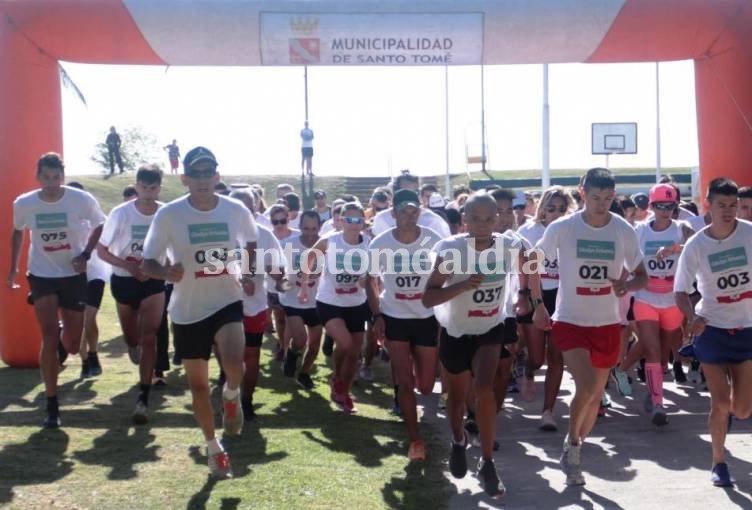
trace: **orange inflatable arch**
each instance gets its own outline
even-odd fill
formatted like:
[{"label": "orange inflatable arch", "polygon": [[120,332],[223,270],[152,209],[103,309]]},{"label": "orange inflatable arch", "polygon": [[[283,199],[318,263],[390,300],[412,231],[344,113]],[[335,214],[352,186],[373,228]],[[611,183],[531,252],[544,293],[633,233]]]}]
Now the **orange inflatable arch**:
[{"label": "orange inflatable arch", "polygon": [[[713,177],[727,176],[742,184],[752,184],[748,169],[752,161],[752,2],[745,0],[531,0],[524,2],[484,0],[417,2],[394,0],[363,0],[346,3],[333,0],[303,2],[295,1],[227,0],[220,2],[177,0],[0,0],[0,147],[4,176],[0,199],[6,212],[0,218],[0,239],[9,239],[12,228],[11,202],[18,194],[36,187],[34,167],[39,155],[50,150],[62,152],[62,116],[58,61],[110,64],[197,65],[314,65],[359,64],[360,60],[344,58],[345,38],[380,49],[399,40],[405,49],[426,48],[422,41],[437,41],[441,53],[416,62],[388,60],[393,64],[515,64],[579,62],[646,62],[689,59],[695,60],[696,99],[702,190]],[[0,357],[13,367],[38,367],[40,336],[32,308],[25,304],[25,292],[0,289]],[[9,242],[0,243],[0,259],[9,266]]]}]

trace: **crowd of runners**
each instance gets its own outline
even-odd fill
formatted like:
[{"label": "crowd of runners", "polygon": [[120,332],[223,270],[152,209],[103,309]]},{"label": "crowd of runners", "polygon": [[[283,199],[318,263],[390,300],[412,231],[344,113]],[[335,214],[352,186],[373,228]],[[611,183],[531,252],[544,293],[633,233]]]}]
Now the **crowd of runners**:
[{"label": "crowd of runners", "polygon": [[581,446],[610,404],[607,389],[631,396],[638,381],[644,383],[644,408],[655,427],[669,426],[671,410],[663,401],[663,380],[669,372],[677,382],[697,384],[710,393],[709,429],[712,440],[711,482],[718,487],[734,484],[724,457],[725,436],[734,419],[746,419],[752,411],[752,259],[745,251],[752,243],[752,190],[720,177],[709,183],[702,216],[669,179],[631,197],[617,195],[614,175],[602,167],[588,170],[575,191],[558,186],[528,194],[494,186],[475,192],[458,185],[451,198],[405,171],[375,191],[367,204],[347,195],[328,203],[325,191],[316,191],[314,208],[304,211],[292,185],[280,184],[272,201],[259,185],[223,186],[214,153],[196,146],[182,160],[185,195],[166,204],[159,201],[162,173],[155,165],[142,165],[120,203],[106,217],[94,196],[65,181],[64,162],[55,152],[41,155],[35,171],[40,187],[14,200],[9,287],[16,288],[24,229],[31,232],[28,266],[29,303],[33,305],[42,332],[41,369],[46,398],[45,429],[62,426],[57,393],[58,364],[69,354],[81,353],[81,378],[95,377],[103,372],[97,353],[96,315],[108,279],[130,360],[140,368],[133,421],[140,426],[153,419],[148,397],[170,367],[169,330],[173,337],[173,364],[182,364],[192,396],[192,410],[205,439],[211,475],[231,477],[230,459],[216,433],[208,363],[213,352],[220,365],[223,434],[240,435],[244,422],[255,419],[254,398],[264,334],[276,332],[275,359],[281,363],[281,375],[293,378],[305,391],[313,391],[319,350],[331,358],[332,376],[328,383],[332,402],[347,415],[358,411],[351,389],[356,379],[373,380],[371,364],[377,353],[390,360],[395,410],[405,421],[409,461],[426,460],[426,445],[420,433],[417,394],[439,393],[451,433],[448,468],[455,478],[468,473],[466,450],[474,442],[481,450],[477,474],[484,491],[493,498],[506,492],[494,462],[496,419],[509,392],[530,403],[536,399],[535,374],[546,366],[539,428],[553,433],[559,429],[558,395],[565,365],[576,382],[560,461],[567,485],[585,485]]}]

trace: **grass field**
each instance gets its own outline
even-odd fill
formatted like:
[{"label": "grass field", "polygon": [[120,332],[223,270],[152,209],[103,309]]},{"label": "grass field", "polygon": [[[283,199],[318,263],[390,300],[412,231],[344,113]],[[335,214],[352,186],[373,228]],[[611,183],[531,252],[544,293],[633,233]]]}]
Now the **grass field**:
[{"label": "grass field", "polygon": [[[436,432],[424,426],[430,460],[411,467],[406,459],[406,433],[399,419],[391,415],[391,391],[387,363],[374,361],[377,383],[360,383],[354,390],[360,413],[349,417],[330,405],[328,393],[329,361],[321,354],[314,378],[317,388],[307,393],[281,374],[281,366],[270,357],[273,338],[268,336],[263,351],[261,377],[255,399],[258,418],[246,426],[241,437],[225,441],[232,458],[235,479],[218,482],[209,481],[202,438],[190,411],[190,399],[181,368],[168,372],[168,387],[152,390],[150,425],[135,427],[129,419],[137,396],[137,368],[130,363],[119,330],[111,297],[106,296],[99,318],[103,375],[94,379],[79,380],[80,360],[72,355],[60,375],[60,394],[63,429],[52,431],[41,430],[44,402],[39,371],[0,367],[0,506],[19,509],[40,508],[145,508],[281,508],[331,509],[338,508],[444,508],[449,486],[442,474],[445,449],[438,441]],[[220,401],[219,391],[214,391],[215,403]],[[213,378],[218,370],[212,363]]]}]

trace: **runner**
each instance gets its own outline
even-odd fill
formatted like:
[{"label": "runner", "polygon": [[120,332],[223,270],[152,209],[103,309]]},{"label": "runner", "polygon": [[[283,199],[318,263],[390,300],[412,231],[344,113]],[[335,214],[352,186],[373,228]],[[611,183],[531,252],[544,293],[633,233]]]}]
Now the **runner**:
[{"label": "runner", "polygon": [[[220,478],[232,477],[229,456],[216,438],[208,375],[208,362],[214,343],[220,353],[227,380],[222,391],[223,401],[223,422],[225,435],[237,435],[242,431],[243,419],[239,388],[243,375],[243,352],[244,348],[242,294],[254,292],[249,274],[240,278],[224,266],[223,262],[237,260],[237,248],[244,248],[249,268],[255,262],[256,228],[250,213],[241,203],[214,193],[214,186],[219,179],[216,157],[205,147],[196,147],[187,153],[183,161],[184,173],[182,179],[189,193],[162,207],[155,216],[146,238],[143,254],[143,272],[151,278],[175,282],[169,310],[172,322],[176,352],[182,360],[193,399],[193,412],[207,442],[208,463],[212,476]],[[172,261],[163,261],[168,252]]]},{"label": "runner", "polygon": [[[303,303],[299,300],[298,291],[301,285],[301,258],[305,256],[304,252],[318,243],[321,224],[320,216],[315,210],[302,212],[300,219],[301,235],[289,237],[282,242],[284,253],[293,256],[288,262],[290,269],[289,276],[290,290],[280,293],[279,297],[287,319],[285,337],[290,339],[284,366],[284,374],[289,377],[294,377],[297,369],[297,361],[305,348],[305,355],[296,378],[297,383],[306,390],[313,390],[314,384],[310,374],[319,350],[323,326],[316,310],[315,302],[310,301]],[[309,276],[308,284],[310,296],[317,294],[320,274],[312,268],[314,272]]]},{"label": "runner", "polygon": [[[534,322],[539,328],[551,332],[553,340],[561,351],[576,384],[575,395],[570,405],[569,432],[564,443],[561,465],[566,475],[566,485],[583,485],[585,481],[581,469],[580,454],[582,443],[591,431],[596,419],[601,397],[611,369],[616,363],[620,348],[621,321],[618,298],[645,285],[647,278],[637,238],[633,228],[622,218],[609,212],[615,193],[615,181],[609,169],[593,168],[585,174],[580,191],[586,204],[583,210],[550,223],[536,246],[540,252],[531,254],[540,263],[542,257],[558,260],[560,281],[552,323],[543,301],[539,275],[532,271],[530,275],[530,288],[535,307]],[[634,277],[628,281],[624,276],[628,273],[634,273]]]},{"label": "runner", "polygon": [[98,247],[98,251],[103,261],[112,265],[111,291],[116,303],[117,311],[124,339],[128,347],[131,361],[139,366],[139,393],[133,414],[133,423],[142,424],[148,423],[148,402],[156,360],[156,337],[163,315],[165,295],[165,283],[163,279],[151,279],[141,269],[144,240],[155,216],[162,203],[157,201],[161,190],[162,172],[157,165],[143,165],[138,170],[136,176],[137,199],[116,206],[105,223]]},{"label": "runner", "polygon": [[493,233],[497,220],[497,203],[490,194],[480,191],[467,200],[464,207],[464,217],[469,233],[452,236],[438,243],[433,249],[437,257],[422,299],[423,306],[433,307],[438,321],[442,328],[439,343],[439,357],[443,366],[448,390],[447,412],[452,432],[452,442],[449,465],[452,476],[463,478],[467,471],[466,448],[469,440],[463,429],[463,417],[468,387],[473,381],[477,400],[476,415],[480,433],[481,453],[478,475],[485,492],[493,497],[500,497],[505,491],[492,458],[496,419],[496,402],[494,392],[494,380],[500,355],[505,315],[505,278],[515,260],[521,264],[522,251],[519,242],[507,234]]},{"label": "runner", "polygon": [[424,307],[420,301],[430,270],[430,251],[441,238],[435,231],[416,225],[420,209],[419,195],[413,191],[404,189],[394,195],[392,212],[396,221],[396,227],[376,237],[370,244],[371,256],[379,256],[373,268],[377,271],[367,277],[367,291],[374,320],[374,332],[377,339],[384,340],[390,358],[392,373],[398,389],[398,399],[409,437],[408,458],[412,461],[426,459],[425,444],[418,431],[417,403],[415,393],[416,388],[424,395],[431,394],[433,390],[437,357],[437,344],[438,324],[431,309]]},{"label": "runner", "polygon": [[[244,372],[241,400],[245,422],[255,419],[255,411],[253,403],[253,397],[259,374],[260,351],[267,322],[267,275],[273,284],[281,280],[284,276],[283,264],[284,260],[280,243],[271,231],[257,224],[258,238],[257,243],[256,264],[250,268],[252,285],[254,290],[252,294],[243,296],[243,321],[245,337],[244,362]],[[231,197],[240,200],[252,213],[254,206],[254,200],[250,191],[238,190],[231,193]],[[260,270],[257,266],[260,262],[262,266]]]},{"label": "runner", "polygon": [[[542,367],[545,358],[547,366],[544,385],[544,397],[540,428],[546,431],[556,431],[558,427],[553,414],[553,410],[561,384],[563,373],[563,358],[560,350],[552,340],[549,333],[532,325],[532,315],[528,324],[523,324],[527,340],[528,356],[521,390],[522,398],[529,402],[535,399],[535,371]],[[533,220],[520,227],[517,232],[524,237],[531,245],[535,245],[542,237],[547,227],[556,220],[574,211],[575,205],[571,195],[562,186],[553,186],[545,191],[539,203]],[[549,314],[554,315],[559,284],[558,259],[553,255],[544,259],[545,273],[540,275],[544,304]],[[521,293],[529,297],[530,293],[529,289],[521,289]]]},{"label": "runner", "polygon": [[[286,321],[285,313],[279,299],[279,293],[274,282],[267,278],[267,292],[268,306],[271,312],[270,314],[273,320],[278,340],[275,356],[276,361],[283,362],[285,355],[285,348],[289,342],[285,335]],[[300,231],[296,229],[290,228],[289,211],[286,205],[278,204],[274,204],[270,209],[269,215],[272,226],[272,232],[279,241],[283,241],[292,236],[299,235]]]},{"label": "runner", "polygon": [[342,231],[320,239],[309,253],[301,270],[299,297],[300,303],[308,303],[310,294],[309,281],[314,259],[321,254],[326,255],[321,279],[316,297],[317,312],[327,332],[334,340],[335,348],[333,353],[334,367],[331,383],[331,399],[348,414],[357,412],[350,393],[351,387],[356,374],[360,351],[364,336],[366,321],[371,317],[364,288],[364,275],[368,267],[368,238],[361,233],[365,221],[362,207],[356,203],[350,202],[342,206]]},{"label": "runner", "polygon": [[[653,220],[636,225],[636,233],[645,257],[645,262],[649,279],[646,287],[637,291],[633,307],[639,341],[645,360],[645,373],[648,392],[645,402],[646,411],[652,412],[652,423],[657,426],[667,425],[668,420],[663,403],[663,369],[668,359],[668,355],[672,348],[681,346],[683,315],[675,303],[672,293],[678,255],[687,236],[679,222],[672,219],[672,213],[678,205],[677,196],[674,188],[667,184],[658,184],[649,191],[649,204],[653,214]],[[612,373],[625,373],[616,367]]]},{"label": "runner", "polygon": [[[746,420],[752,410],[752,277],[752,256],[749,252],[752,235],[752,224],[736,218],[738,203],[738,188],[734,182],[723,177],[710,181],[707,197],[712,223],[692,237],[686,244],[679,258],[674,288],[676,302],[689,322],[690,331],[694,336],[694,354],[701,363],[710,393],[711,400],[708,424],[712,442],[712,462],[711,481],[715,486],[728,487],[734,484],[725,460],[725,439],[733,417]],[[695,280],[702,298],[696,306],[691,305],[690,295],[693,291],[692,285]]]},{"label": "runner", "polygon": [[[58,154],[50,152],[41,156],[37,162],[36,177],[42,188],[19,195],[13,203],[13,231],[11,239],[10,268],[6,283],[11,290],[21,288],[16,282],[21,248],[25,229],[30,229],[31,241],[28,254],[28,279],[30,290],[29,298],[33,304],[42,335],[40,366],[45,389],[47,416],[43,423],[43,428],[59,428],[61,424],[57,394],[58,386],[58,341],[70,355],[78,353],[81,345],[86,295],[86,266],[100,235],[105,217],[97,201],[87,192],[64,186],[64,163]],[[62,319],[63,327],[62,339],[60,335],[58,313]]]}]

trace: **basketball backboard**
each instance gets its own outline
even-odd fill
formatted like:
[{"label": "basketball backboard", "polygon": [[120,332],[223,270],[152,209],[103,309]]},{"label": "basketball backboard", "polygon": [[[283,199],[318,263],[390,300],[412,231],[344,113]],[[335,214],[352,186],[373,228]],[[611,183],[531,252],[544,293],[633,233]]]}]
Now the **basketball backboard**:
[{"label": "basketball backboard", "polygon": [[637,123],[592,123],[592,154],[637,154]]}]

